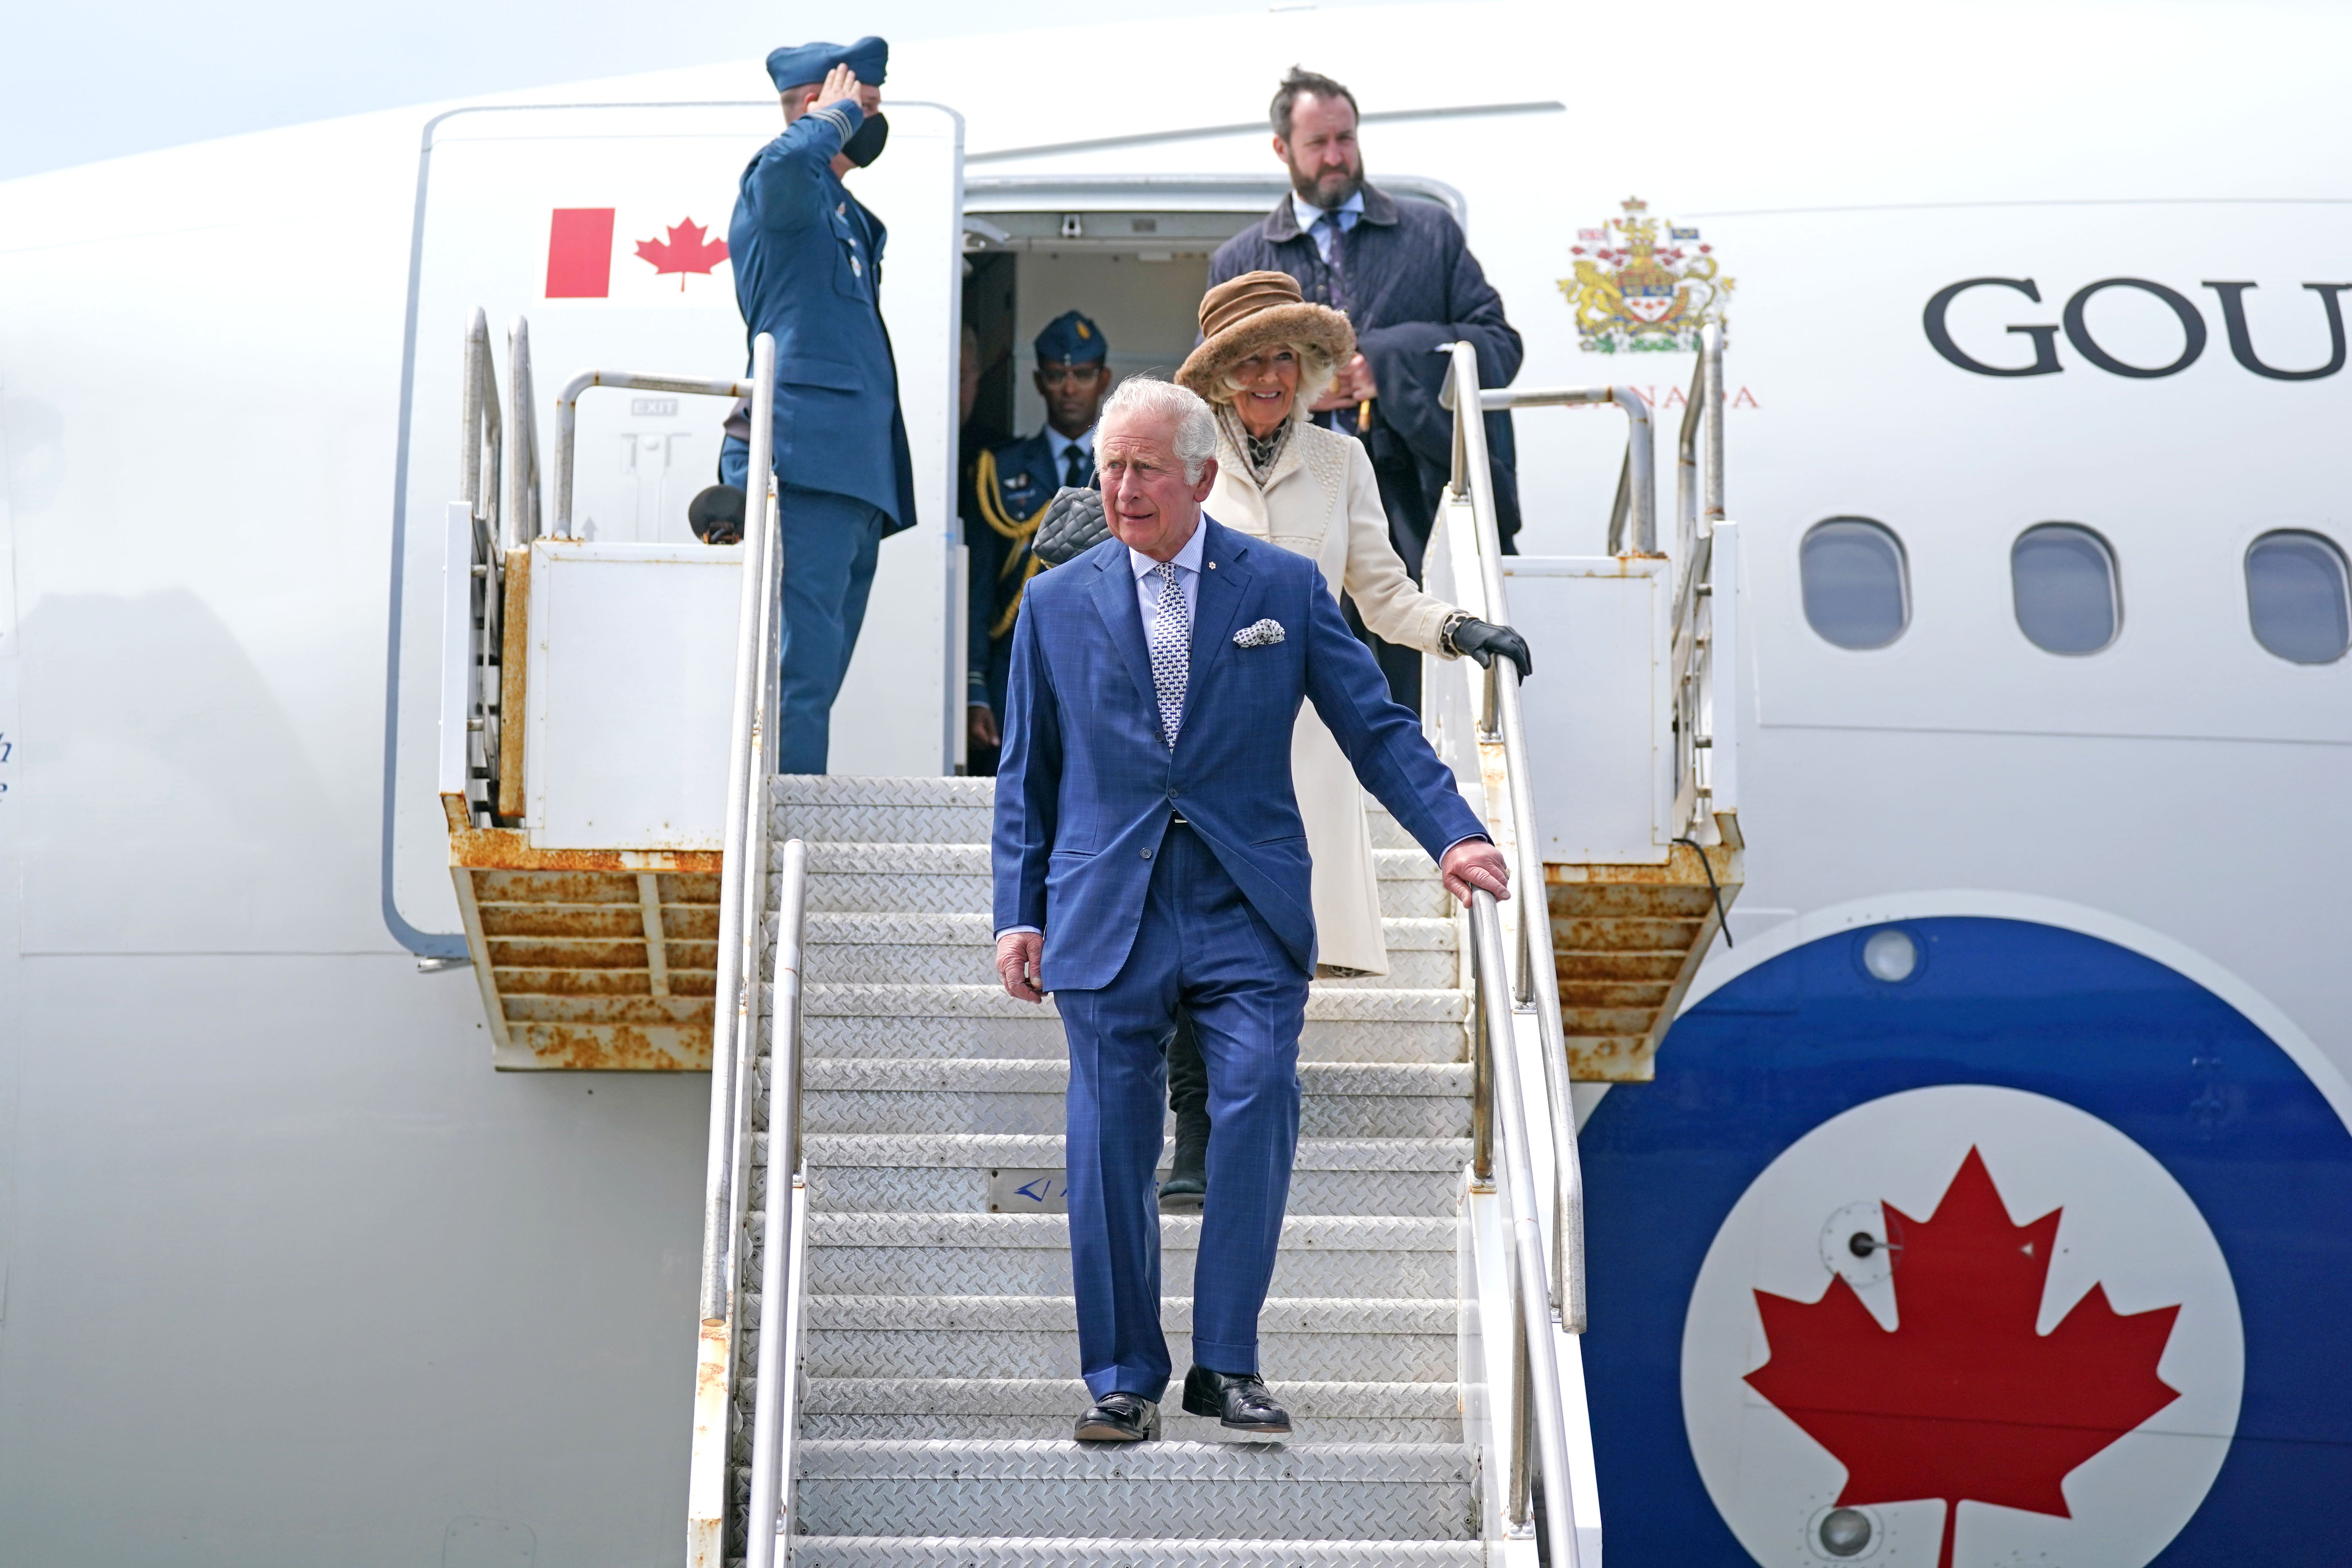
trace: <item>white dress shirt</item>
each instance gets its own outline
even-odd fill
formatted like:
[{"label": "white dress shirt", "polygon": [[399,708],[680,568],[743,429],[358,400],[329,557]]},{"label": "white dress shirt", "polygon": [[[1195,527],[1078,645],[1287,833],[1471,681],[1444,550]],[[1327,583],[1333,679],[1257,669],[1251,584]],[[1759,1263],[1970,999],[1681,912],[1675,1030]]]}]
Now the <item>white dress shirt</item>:
[{"label": "white dress shirt", "polygon": [[[1331,261],[1331,251],[1334,237],[1328,228],[1319,228],[1316,226],[1326,215],[1327,210],[1309,203],[1294,192],[1291,199],[1296,219],[1301,230],[1311,237],[1327,265]],[[1362,216],[1364,203],[1360,189],[1335,210],[1339,231],[1343,234],[1350,230]]]},{"label": "white dress shirt", "polygon": [[1076,438],[1066,437],[1047,424],[1044,431],[1052,456],[1055,483],[1059,487],[1066,480],[1067,453],[1074,447],[1081,453],[1083,468],[1091,474],[1095,461],[1092,447],[1094,432],[1091,427]]}]

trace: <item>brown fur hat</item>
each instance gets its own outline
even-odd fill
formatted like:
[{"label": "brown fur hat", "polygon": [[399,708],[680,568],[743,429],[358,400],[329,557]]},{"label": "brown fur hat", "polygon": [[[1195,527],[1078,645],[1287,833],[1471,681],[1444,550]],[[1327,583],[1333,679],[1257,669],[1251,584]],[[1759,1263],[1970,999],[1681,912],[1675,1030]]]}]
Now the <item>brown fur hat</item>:
[{"label": "brown fur hat", "polygon": [[1222,377],[1237,362],[1282,344],[1299,344],[1325,356],[1335,366],[1345,363],[1355,352],[1355,335],[1345,315],[1328,307],[1305,301],[1296,279],[1282,271],[1264,270],[1242,274],[1208,290],[1202,302],[1198,318],[1204,341],[1195,348],[1176,374],[1175,381],[1213,403],[1230,401]]}]

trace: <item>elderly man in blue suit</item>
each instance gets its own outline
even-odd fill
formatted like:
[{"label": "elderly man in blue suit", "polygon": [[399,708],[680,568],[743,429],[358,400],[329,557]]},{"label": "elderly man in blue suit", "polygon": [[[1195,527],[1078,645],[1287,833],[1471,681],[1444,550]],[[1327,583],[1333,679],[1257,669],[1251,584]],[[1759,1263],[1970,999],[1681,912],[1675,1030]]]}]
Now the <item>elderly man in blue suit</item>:
[{"label": "elderly man in blue suit", "polygon": [[[782,100],[787,129],[756,155],[741,175],[728,249],[749,340],[772,332],[777,347],[772,444],[784,560],[779,771],[820,773],[826,770],[830,712],[859,636],[882,538],[916,523],[911,461],[890,344],[877,305],[886,227],[843,184],[843,174],[871,163],[887,138],[878,97],[888,58],[885,41],[868,37],[849,47],[821,43],[776,49],[766,63]],[[720,478],[740,488],[748,467],[748,442],[730,435],[722,446]]]},{"label": "elderly man in blue suit", "polygon": [[1154,1438],[1171,1360],[1160,1329],[1159,1224],[1154,1172],[1162,1145],[1165,1058],[1180,1006],[1191,1015],[1209,1071],[1211,1121],[1208,1192],[1193,1285],[1192,1352],[1182,1405],[1246,1439],[1287,1436],[1292,1421],[1258,1376],[1257,1321],[1276,1261],[1299,1124],[1297,1049],[1316,950],[1307,846],[1291,776],[1289,739],[1301,701],[1311,701],[1366,785],[1439,862],[1450,892],[1507,895],[1507,866],[1408,710],[1391,701],[1377,662],[1349,629],[1314,561],[1225,529],[1200,510],[1215,477],[1215,420],[1194,394],[1161,381],[1131,378],[1112,397],[1097,429],[1096,453],[1112,538],[1032,582],[1016,628],[992,847],[997,969],[1010,995],[1034,1003],[1055,994],[1070,1055],[1066,1161],[1082,1372],[1094,1402],[1076,1427],[1081,1441]]}]

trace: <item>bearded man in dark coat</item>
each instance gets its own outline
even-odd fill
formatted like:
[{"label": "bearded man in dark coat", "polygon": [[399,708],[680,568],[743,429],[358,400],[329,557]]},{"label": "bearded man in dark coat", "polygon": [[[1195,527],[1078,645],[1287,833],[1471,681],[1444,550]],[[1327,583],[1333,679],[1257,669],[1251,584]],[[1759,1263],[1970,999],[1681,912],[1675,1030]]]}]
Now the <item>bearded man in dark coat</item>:
[{"label": "bearded man in dark coat", "polygon": [[[1335,79],[1295,68],[1280,85],[1269,107],[1275,150],[1290,172],[1293,193],[1263,219],[1223,245],[1210,263],[1210,287],[1252,270],[1280,270],[1297,278],[1305,299],[1344,310],[1355,329],[1359,351],[1315,409],[1316,421],[1367,441],[1396,549],[1417,584],[1437,505],[1452,472],[1452,416],[1438,401],[1451,361],[1438,347],[1460,340],[1475,345],[1482,385],[1494,388],[1513,381],[1525,356],[1522,342],[1451,214],[1431,203],[1398,200],[1364,180],[1353,95]],[[1512,553],[1520,519],[1512,425],[1507,412],[1486,415],[1502,549]],[[1378,655],[1397,701],[1419,710],[1421,654],[1382,642],[1364,629],[1350,609],[1350,620]]]}]

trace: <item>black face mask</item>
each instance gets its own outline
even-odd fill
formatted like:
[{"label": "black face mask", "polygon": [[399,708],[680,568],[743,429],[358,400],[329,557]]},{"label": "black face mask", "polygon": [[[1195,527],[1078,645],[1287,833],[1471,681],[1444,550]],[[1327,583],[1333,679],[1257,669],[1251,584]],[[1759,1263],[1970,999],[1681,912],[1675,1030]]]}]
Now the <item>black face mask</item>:
[{"label": "black face mask", "polygon": [[888,124],[885,115],[877,111],[865,117],[860,128],[841,146],[841,153],[858,167],[869,166],[883,152],[888,137]]}]

